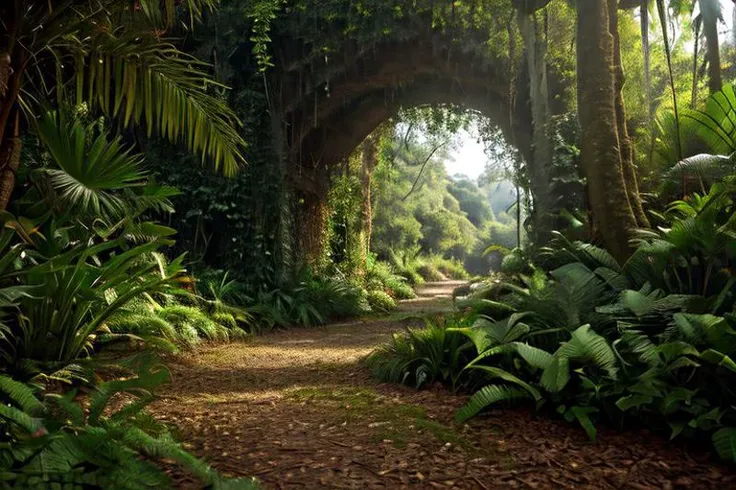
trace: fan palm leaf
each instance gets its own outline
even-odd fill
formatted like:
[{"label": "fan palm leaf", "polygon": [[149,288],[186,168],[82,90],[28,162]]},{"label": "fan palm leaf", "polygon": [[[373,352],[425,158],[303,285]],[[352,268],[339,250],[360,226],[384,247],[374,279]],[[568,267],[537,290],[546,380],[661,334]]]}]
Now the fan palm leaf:
[{"label": "fan palm leaf", "polygon": [[[56,189],[68,211],[99,216],[122,216],[127,208],[122,194],[116,191],[144,184],[145,174],[141,171],[142,157],[131,153],[131,149],[124,149],[120,137],[109,141],[105,134],[91,135],[90,130],[79,121],[73,121],[57,112],[48,112],[36,124],[38,135],[48,150],[58,168],[50,168],[46,170],[50,178],[52,186]],[[86,143],[92,137],[91,144]]]}]

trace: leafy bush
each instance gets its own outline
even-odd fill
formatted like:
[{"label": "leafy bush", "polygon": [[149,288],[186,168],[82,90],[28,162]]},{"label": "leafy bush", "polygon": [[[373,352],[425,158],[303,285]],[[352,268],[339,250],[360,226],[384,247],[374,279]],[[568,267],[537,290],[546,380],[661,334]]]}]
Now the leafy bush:
[{"label": "leafy bush", "polygon": [[426,281],[433,282],[437,282],[442,281],[447,279],[432,262],[419,261],[416,270],[422,277]]},{"label": "leafy bush", "polygon": [[[4,474],[0,488],[75,488],[117,488],[121,489],[166,488],[171,486],[171,480],[155,462],[165,460],[176,463],[189,471],[205,484],[218,488],[258,488],[251,479],[229,480],[221,478],[213,469],[184,450],[173,439],[165,426],[156,421],[143,410],[153,399],[152,391],[169,378],[168,370],[150,360],[138,358],[135,376],[103,382],[90,395],[88,400],[82,401],[75,390],[60,394],[43,391],[0,374],[0,398],[4,402],[0,407],[0,471]],[[110,403],[114,399],[122,396],[128,400],[127,404]]]},{"label": "leafy bush", "polygon": [[455,279],[457,280],[468,279],[470,276],[461,261],[454,259],[448,259],[437,255],[426,258],[442,275],[443,275],[447,278]]},{"label": "leafy bush", "polygon": [[464,336],[450,329],[441,321],[427,322],[426,328],[408,329],[406,333],[397,333],[393,335],[392,340],[378,348],[367,357],[366,364],[380,381],[404,384],[418,388],[437,382],[447,383],[454,385],[463,369],[474,353],[472,346]]},{"label": "leafy bush", "polygon": [[407,282],[405,278],[394,273],[392,268],[388,263],[377,261],[372,257],[367,262],[365,282],[368,290],[372,290],[385,289],[394,299],[411,299],[416,296],[413,289]]},{"label": "leafy bush", "polygon": [[220,308],[209,313],[203,308],[195,305],[191,306],[181,304],[175,299],[169,299],[161,305],[148,295],[148,299],[140,299],[130,302],[105,324],[112,332],[133,334],[149,340],[150,344],[157,345],[157,339],[163,339],[176,345],[191,347],[203,340],[220,341],[242,338],[246,332],[240,328],[238,320],[245,320],[245,312],[241,315]]},{"label": "leafy bush", "polygon": [[4,229],[0,237],[0,265],[5,275],[0,278],[0,287],[8,287],[8,299],[1,304],[3,321],[0,331],[0,369],[11,370],[18,376],[30,378],[39,372],[50,373],[91,354],[101,344],[115,339],[105,324],[131,300],[145,294],[167,294],[178,289],[183,277],[182,257],[168,264],[158,252],[172,243],[170,237],[175,231],[144,219],[145,212],[171,210],[168,198],[176,192],[148,181],[141,167],[141,159],[124,149],[119,138],[111,141],[94,126],[50,112],[41,118],[38,124],[39,137],[48,151],[47,164],[18,177],[29,184],[26,193],[14,202],[24,214],[17,218],[6,212],[2,218]]},{"label": "leafy bush", "polygon": [[415,286],[423,284],[425,281],[423,277],[417,270],[421,263],[418,259],[418,250],[414,250],[399,254],[392,251],[390,255],[390,264],[395,272],[406,279],[410,285]]},{"label": "leafy bush", "polygon": [[343,278],[329,277],[315,277],[307,270],[303,270],[293,282],[281,288],[259,292],[253,300],[247,299],[248,303],[243,308],[252,316],[251,327],[258,331],[267,331],[279,326],[299,325],[304,326],[320,325],[325,323],[331,318],[342,318],[360,315],[368,311],[370,307],[365,291],[360,287]]},{"label": "leafy bush", "polygon": [[[619,265],[606,251],[581,242],[569,242],[560,234],[553,248],[545,251],[548,263],[557,266],[550,273],[517,274],[513,282],[491,281],[475,290],[467,299],[458,301],[472,325],[451,329],[473,343],[477,356],[465,365],[464,372],[485,376],[485,382],[456,417],[461,423],[494,403],[527,401],[551,407],[569,421],[579,423],[593,440],[596,436],[595,423],[606,417],[618,426],[632,419],[675,436],[710,437],[720,457],[736,462],[736,397],[730,387],[736,383],[736,315],[736,276],[728,266],[734,260],[734,188],[716,184],[706,196],[694,196],[689,202],[675,202],[666,214],[672,225],[657,232],[642,232],[637,248],[625,265]],[[406,359],[419,354],[400,344],[393,348]]]},{"label": "leafy bush", "polygon": [[402,277],[393,275],[386,279],[384,286],[392,297],[396,299],[412,299],[416,297],[416,295],[412,287]]},{"label": "leafy bush", "polygon": [[396,303],[392,297],[385,292],[380,290],[371,290],[373,291],[368,291],[367,296],[368,304],[369,302],[371,308],[380,312],[387,312],[392,310],[396,307]]}]

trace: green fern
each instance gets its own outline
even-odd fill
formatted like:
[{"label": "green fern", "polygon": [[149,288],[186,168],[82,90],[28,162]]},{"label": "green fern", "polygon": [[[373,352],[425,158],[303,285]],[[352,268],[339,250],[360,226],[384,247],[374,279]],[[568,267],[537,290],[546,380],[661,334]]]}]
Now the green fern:
[{"label": "green fern", "polygon": [[[5,476],[0,488],[20,488],[33,487],[37,482],[54,487],[59,483],[78,485],[87,488],[117,488],[125,490],[136,490],[144,488],[168,488],[172,483],[155,461],[164,459],[174,461],[200,479],[203,484],[217,488],[257,488],[255,481],[248,479],[233,481],[223,479],[213,469],[184,450],[171,437],[167,429],[143,411],[152,398],[151,392],[169,377],[165,371],[153,369],[156,365],[154,359],[144,356],[123,364],[139,367],[134,376],[104,382],[90,394],[88,416],[76,398],[76,392],[71,391],[65,394],[46,394],[43,399],[30,402],[25,398],[31,394],[36,395],[29,387],[21,389],[16,382],[1,381],[6,390],[17,394],[12,399],[38,412],[39,417],[33,417],[17,406],[0,404],[0,426],[4,431],[4,444],[13,450],[0,457],[0,472]],[[123,392],[133,396],[131,403],[112,411],[108,404],[112,397]]]},{"label": "green fern", "polygon": [[455,419],[455,423],[462,423],[473,417],[485,409],[494,404],[501,402],[514,402],[532,398],[531,394],[526,389],[509,387],[501,385],[491,385],[482,388],[472,396],[466,405],[457,412]]},{"label": "green fern", "polygon": [[736,463],[736,428],[730,427],[724,427],[712,434],[712,441],[718,454],[721,459],[732,463]]}]

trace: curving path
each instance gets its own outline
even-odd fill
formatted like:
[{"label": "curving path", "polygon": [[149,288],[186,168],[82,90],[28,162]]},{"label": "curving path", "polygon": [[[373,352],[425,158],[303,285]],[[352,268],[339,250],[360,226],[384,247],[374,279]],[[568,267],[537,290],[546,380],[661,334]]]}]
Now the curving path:
[{"label": "curving path", "polygon": [[[589,443],[583,431],[559,421],[535,417],[527,410],[499,409],[460,428],[452,424],[453,413],[464,401],[439,388],[421,392],[374,382],[359,362],[371,349],[408,325],[422,325],[415,315],[450,310],[452,289],[462,283],[445,282],[424,285],[417,299],[402,303],[399,312],[387,318],[357,321],[319,328],[283,330],[248,342],[209,346],[171,362],[173,382],[152,409],[156,417],[177,425],[179,436],[194,453],[204,457],[224,474],[259,477],[265,488],[389,488],[495,489],[500,488],[561,489],[615,489],[736,488],[736,473],[709,461],[707,453],[692,454],[645,431],[618,433],[600,427],[598,444]],[[178,474],[174,476],[180,488],[197,488],[194,481]]]}]

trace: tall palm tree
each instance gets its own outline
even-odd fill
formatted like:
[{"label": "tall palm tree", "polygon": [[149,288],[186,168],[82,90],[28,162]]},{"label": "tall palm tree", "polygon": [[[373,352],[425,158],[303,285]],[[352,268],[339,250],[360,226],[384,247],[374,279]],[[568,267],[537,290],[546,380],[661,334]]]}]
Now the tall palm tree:
[{"label": "tall palm tree", "polygon": [[110,117],[117,128],[142,127],[150,134],[154,131],[173,142],[185,142],[190,150],[211,161],[226,174],[232,174],[243,160],[242,150],[244,143],[238,130],[239,121],[218,94],[224,88],[209,76],[207,65],[178,49],[167,37],[180,13],[184,13],[190,26],[201,19],[203,12],[216,6],[218,0],[93,0],[81,2],[74,0],[6,0],[0,4],[0,210],[7,206],[15,181],[15,173],[19,165],[22,133],[48,105],[87,104],[91,110]]}]

